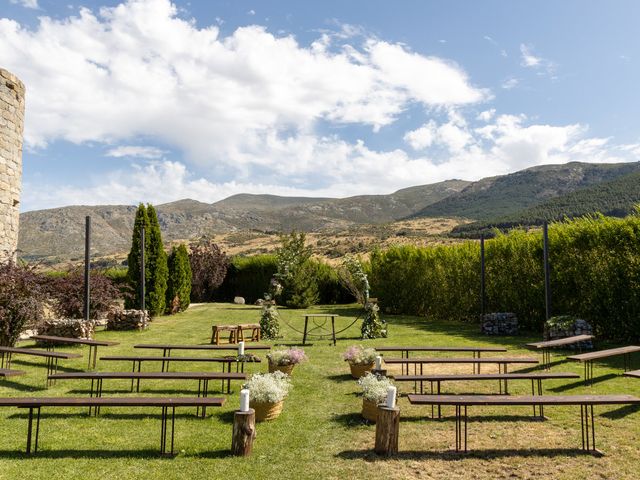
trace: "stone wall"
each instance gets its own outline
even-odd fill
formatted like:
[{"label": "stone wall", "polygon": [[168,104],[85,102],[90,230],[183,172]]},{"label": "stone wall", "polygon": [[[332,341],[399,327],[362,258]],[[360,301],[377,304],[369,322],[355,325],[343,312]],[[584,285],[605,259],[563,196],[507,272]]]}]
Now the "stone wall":
[{"label": "stone wall", "polygon": [[509,336],[518,334],[518,320],[516,314],[509,312],[501,312],[499,313],[491,313],[484,315],[481,321],[481,332],[488,335],[500,335]]},{"label": "stone wall", "polygon": [[21,187],[22,161],[22,153],[25,101],[25,87],[19,79],[9,72],[0,67],[0,261],[11,258],[17,249],[19,220],[19,206]]},{"label": "stone wall", "polygon": [[114,310],[109,313],[107,321],[107,330],[143,330],[147,328],[149,324],[150,318],[147,311],[131,309],[129,310]]},{"label": "stone wall", "polygon": [[[94,335],[95,325],[93,321],[86,321],[82,319],[51,319],[43,322],[37,329],[39,335],[55,336],[84,339],[92,339]],[[37,341],[38,344],[46,344],[46,342]]]}]

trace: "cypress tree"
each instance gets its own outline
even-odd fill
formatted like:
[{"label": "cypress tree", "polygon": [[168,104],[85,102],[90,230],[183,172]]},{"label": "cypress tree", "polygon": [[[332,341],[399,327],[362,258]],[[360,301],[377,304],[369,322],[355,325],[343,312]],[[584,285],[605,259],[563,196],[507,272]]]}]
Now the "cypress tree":
[{"label": "cypress tree", "polygon": [[178,311],[183,311],[187,309],[190,303],[191,285],[191,279],[192,275],[189,257],[185,244],[181,244],[177,247],[173,247],[168,259],[169,278],[167,286],[166,307],[168,313],[175,313]]},{"label": "cypress tree", "polygon": [[[146,209],[144,205],[140,204],[136,212],[132,238],[132,244],[128,259],[127,282],[131,288],[131,295],[125,298],[125,307],[130,309],[132,308],[136,309],[140,308],[141,303],[140,292],[140,279],[141,267],[140,262],[141,250],[140,239],[142,226],[145,228],[145,254],[149,249],[149,221]],[[148,257],[145,257],[145,267],[148,267]]]},{"label": "cypress tree", "polygon": [[151,316],[155,316],[162,315],[165,311],[165,306],[168,275],[167,256],[163,246],[160,228],[156,211],[152,204],[147,204],[147,215],[149,223],[149,233],[148,253],[146,256],[148,272],[146,279],[146,287],[148,294],[148,310]]}]

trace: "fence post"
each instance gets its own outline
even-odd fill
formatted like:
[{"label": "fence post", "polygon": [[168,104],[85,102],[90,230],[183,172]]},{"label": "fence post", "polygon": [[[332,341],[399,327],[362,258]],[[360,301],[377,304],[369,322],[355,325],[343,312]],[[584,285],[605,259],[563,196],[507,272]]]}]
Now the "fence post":
[{"label": "fence post", "polygon": [[84,278],[84,319],[88,322],[90,315],[90,246],[91,224],[91,217],[86,215],[85,222],[85,255]]},{"label": "fence post", "polygon": [[543,256],[544,266],[545,288],[545,310],[546,320],[550,319],[552,309],[551,304],[552,300],[550,280],[549,248],[548,229],[548,224],[546,221],[543,226]]}]

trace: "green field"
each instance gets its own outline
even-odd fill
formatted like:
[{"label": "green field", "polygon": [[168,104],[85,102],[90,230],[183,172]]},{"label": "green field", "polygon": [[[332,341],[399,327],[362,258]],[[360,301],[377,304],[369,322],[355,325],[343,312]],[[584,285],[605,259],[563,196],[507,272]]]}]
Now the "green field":
[{"label": "green field", "polygon": [[[313,346],[304,347],[310,360],[293,371],[294,388],[279,419],[258,425],[253,455],[248,458],[229,457],[232,411],[238,407],[239,382],[223,408],[210,408],[206,420],[195,418],[193,409],[182,409],[176,420],[176,458],[159,458],[160,421],[158,409],[103,408],[100,417],[88,417],[85,409],[43,409],[38,453],[30,457],[24,454],[27,424],[25,412],[12,408],[0,408],[0,479],[149,479],[153,480],[239,478],[422,478],[473,479],[511,478],[604,479],[639,478],[640,415],[637,408],[596,407],[596,428],[598,447],[606,453],[601,459],[581,453],[579,407],[546,408],[547,422],[531,421],[531,407],[494,410],[487,408],[471,408],[469,427],[469,454],[459,455],[452,451],[455,439],[452,409],[444,409],[445,419],[429,420],[430,408],[412,407],[401,397],[400,455],[392,459],[379,459],[372,453],[375,426],[364,424],[360,418],[361,399],[341,355],[350,344],[359,343],[359,323],[341,334],[336,348],[327,340],[313,340]],[[135,343],[208,343],[213,323],[255,322],[259,317],[259,307],[212,304],[193,307],[183,314],[156,319],[147,332],[97,332],[97,338],[122,342],[119,346],[99,349],[101,355],[152,353],[131,349]],[[455,323],[433,323],[417,317],[388,317],[390,338],[361,342],[372,346],[388,344],[425,345],[505,345],[511,355],[532,356],[521,345],[538,337],[491,338],[480,335],[475,325]],[[27,375],[0,382],[0,396],[86,395],[89,385],[83,381],[62,381],[45,391],[44,386],[45,369],[40,360],[14,356],[14,368],[27,370]],[[587,388],[577,381],[551,381],[545,384],[545,392],[557,394],[626,393],[640,396],[640,380],[620,376],[622,358],[594,366],[595,385]],[[142,395],[196,395],[194,381],[159,382],[146,380],[142,385]],[[494,382],[444,384],[445,393],[498,392]],[[311,309],[314,313],[331,311],[341,315],[337,325],[348,325],[358,313],[358,307],[330,306]],[[129,395],[127,381],[104,381],[104,396]],[[85,369],[86,347],[61,349],[85,354],[79,359],[62,363],[65,369]],[[281,316],[296,328],[302,328],[302,311],[281,309]],[[283,324],[284,339],[275,343],[299,344],[302,336]],[[98,362],[99,370],[127,370],[130,363]],[[510,382],[510,393],[529,394],[529,382]],[[580,364],[557,363],[552,370],[582,373]],[[471,372],[471,365],[455,368],[445,366],[427,371]],[[206,364],[175,365],[172,370],[207,369]],[[266,371],[266,363],[248,365],[248,371]],[[640,358],[633,358],[633,368],[640,368]],[[409,386],[404,384],[399,389],[407,393]],[[556,352],[553,361],[562,359]],[[146,370],[159,367],[148,364]]]}]

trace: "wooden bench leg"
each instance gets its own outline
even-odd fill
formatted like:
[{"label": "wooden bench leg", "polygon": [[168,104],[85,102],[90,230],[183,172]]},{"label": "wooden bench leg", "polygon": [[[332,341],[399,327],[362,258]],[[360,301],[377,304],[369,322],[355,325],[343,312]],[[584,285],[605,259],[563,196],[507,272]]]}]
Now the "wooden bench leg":
[{"label": "wooden bench leg", "polygon": [[467,425],[468,421],[467,412],[467,405],[456,405],[455,409],[456,439],[456,452],[462,451],[467,452],[467,440],[468,436],[467,431]]},{"label": "wooden bench leg", "polygon": [[580,406],[581,408],[581,416],[582,450],[597,456],[601,456],[604,454],[596,448],[594,415],[593,405],[587,405],[585,404]]},{"label": "wooden bench leg", "polygon": [[237,339],[237,343],[238,342],[244,341],[244,333],[242,328],[238,326],[236,335]]},{"label": "wooden bench leg", "polygon": [[172,407],[171,428],[171,444],[170,451],[171,452],[167,453],[168,416],[168,411],[169,407],[162,407],[161,422],[161,437],[160,454],[163,456],[174,456],[174,442],[175,420],[175,407],[176,406]]},{"label": "wooden bench leg", "polygon": [[[26,453],[28,454],[32,453],[32,443],[33,445],[33,453],[36,453],[38,448],[39,431],[40,417],[40,413],[41,407],[29,407],[29,409],[27,439]],[[34,439],[32,433],[33,431],[33,414],[35,409],[36,411],[36,428],[35,437]]]}]

